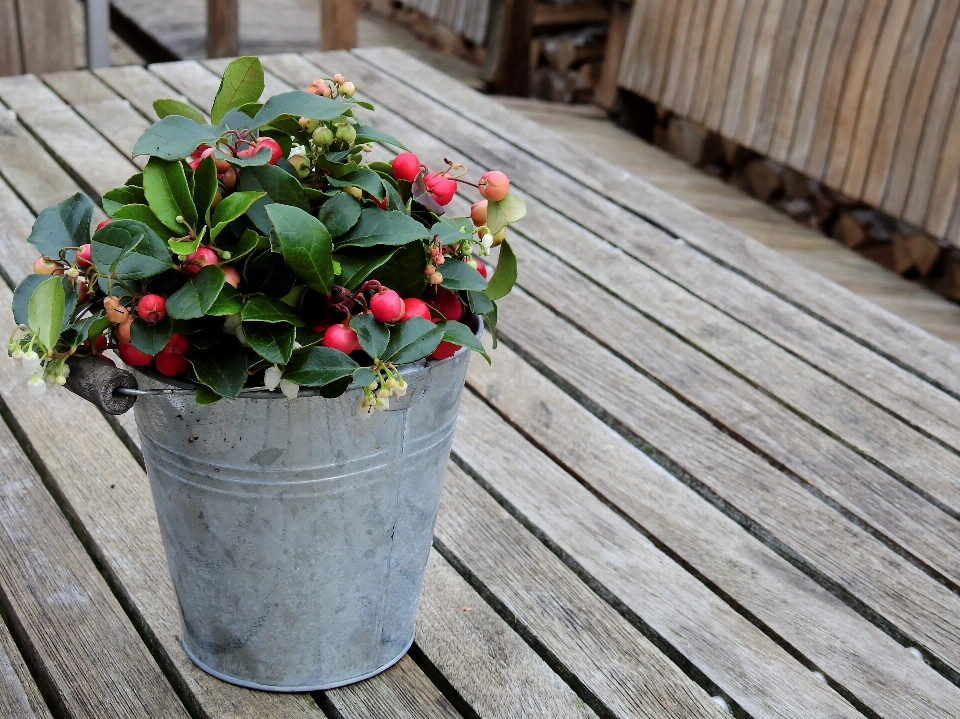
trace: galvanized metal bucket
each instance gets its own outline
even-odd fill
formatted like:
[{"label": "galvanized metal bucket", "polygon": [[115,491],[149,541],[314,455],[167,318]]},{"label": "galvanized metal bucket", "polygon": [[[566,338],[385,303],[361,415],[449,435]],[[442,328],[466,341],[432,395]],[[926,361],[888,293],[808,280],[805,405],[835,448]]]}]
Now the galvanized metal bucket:
[{"label": "galvanized metal bucket", "polygon": [[[461,349],[450,359],[407,366],[402,374],[409,385],[407,395],[366,420],[356,414],[363,390],[353,385],[338,399],[307,396],[288,401],[279,392],[198,406],[190,394],[140,395],[134,408],[167,558],[181,612],[183,648],[198,666],[225,681],[255,689],[296,692],[328,689],[368,678],[398,662],[413,642],[416,611],[470,352]],[[140,371],[136,375],[142,390],[178,384]]]}]

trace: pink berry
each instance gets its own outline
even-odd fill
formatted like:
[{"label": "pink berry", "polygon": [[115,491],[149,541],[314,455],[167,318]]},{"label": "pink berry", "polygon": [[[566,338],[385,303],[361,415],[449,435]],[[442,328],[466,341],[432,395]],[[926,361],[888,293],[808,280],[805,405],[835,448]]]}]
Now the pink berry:
[{"label": "pink berry", "polygon": [[404,152],[394,158],[392,165],[393,176],[397,179],[401,179],[413,182],[416,178],[420,171],[420,161],[414,153],[410,152]]},{"label": "pink berry", "polygon": [[439,172],[435,172],[427,175],[424,180],[427,189],[435,201],[442,206],[449,204],[456,192],[457,187],[457,183]]},{"label": "pink berry", "polygon": [[97,225],[94,232],[98,231],[112,222],[112,219],[107,218],[109,219],[104,220]]},{"label": "pink berry", "polygon": [[129,343],[120,343],[117,350],[121,360],[126,364],[130,366],[145,366],[153,360],[152,356],[142,352]]},{"label": "pink berry", "polygon": [[405,311],[400,321],[405,321],[415,316],[419,316],[427,320],[432,320],[432,317],[429,306],[423,301],[417,298],[408,298],[404,300]]},{"label": "pink berry", "polygon": [[342,324],[336,324],[327,328],[321,341],[322,346],[332,348],[348,354],[360,348],[358,338],[355,330]]},{"label": "pink berry", "polygon": [[187,275],[194,275],[203,267],[209,265],[214,265],[219,263],[219,258],[213,250],[205,247],[202,247],[187,256],[187,260],[181,264],[181,268]]},{"label": "pink berry", "polygon": [[488,271],[486,265],[480,261],[476,261],[476,268],[479,273],[487,280],[488,275]]},{"label": "pink berry", "polygon": [[479,189],[481,196],[490,201],[500,201],[509,193],[509,179],[503,172],[497,171],[490,171],[482,175],[479,182]]},{"label": "pink berry", "polygon": [[149,324],[152,325],[161,320],[166,316],[165,307],[165,300],[162,296],[155,294],[147,294],[142,297],[139,302],[137,308],[137,312],[140,318]]},{"label": "pink berry", "polygon": [[40,256],[33,262],[33,273],[47,275],[59,275],[63,274],[63,267],[57,262],[44,256]]},{"label": "pink berry", "polygon": [[127,320],[115,325],[113,331],[114,336],[120,344],[129,343],[131,342],[131,333],[133,318],[132,316],[128,316]]},{"label": "pink berry", "polygon": [[488,200],[480,200],[472,205],[470,215],[472,221],[475,227],[485,226],[487,221],[487,208]]},{"label": "pink berry", "polygon": [[241,278],[239,271],[234,266],[226,266],[222,268],[225,276],[226,283],[230,285],[235,289],[238,288]]},{"label": "pink berry", "polygon": [[460,347],[449,342],[441,341],[437,348],[429,357],[429,359],[438,360],[446,359],[452,356]]},{"label": "pink berry", "polygon": [[272,165],[276,163],[282,155],[282,150],[277,141],[269,137],[260,137],[254,146],[247,147],[237,153],[239,157],[247,158],[255,156],[264,147],[270,148],[271,154],[268,163]]},{"label": "pink berry", "polygon": [[404,300],[393,290],[385,289],[372,297],[369,302],[369,307],[377,321],[385,323],[391,323],[399,321],[405,315],[405,307]]},{"label": "pink berry", "polygon": [[201,158],[206,150],[210,149],[210,146],[205,144],[201,144],[190,154],[194,158]]},{"label": "pink berry", "polygon": [[[438,286],[436,296],[426,300],[426,303],[435,309],[443,316],[442,319],[451,320],[459,320],[462,314],[462,306],[458,296],[454,291]],[[436,321],[440,321],[439,317]]]},{"label": "pink berry", "polygon": [[[79,268],[88,268],[92,264],[91,249],[91,244],[84,244],[76,254],[76,263]],[[101,223],[97,229],[99,229],[105,224]],[[105,223],[110,223],[110,220],[106,220]]]}]

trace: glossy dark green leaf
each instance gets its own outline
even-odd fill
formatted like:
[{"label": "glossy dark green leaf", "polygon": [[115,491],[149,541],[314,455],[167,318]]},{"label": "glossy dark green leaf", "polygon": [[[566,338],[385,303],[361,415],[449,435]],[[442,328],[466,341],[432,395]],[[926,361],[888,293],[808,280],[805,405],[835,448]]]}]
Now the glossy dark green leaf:
[{"label": "glossy dark green leaf", "polygon": [[129,186],[125,185],[111,190],[104,194],[102,200],[102,205],[104,210],[108,216],[113,217],[117,211],[125,205],[134,204],[147,204],[142,187],[138,186]]},{"label": "glossy dark green leaf", "polygon": [[430,236],[427,228],[405,213],[397,211],[383,211],[375,207],[362,208],[360,220],[346,233],[337,239],[337,247],[344,246],[369,247],[379,245],[395,246],[408,244],[414,240],[422,239]]},{"label": "glossy dark green leaf", "polygon": [[286,364],[290,359],[294,344],[296,330],[292,325],[281,323],[255,322],[248,322],[244,321],[241,325],[245,338],[251,347],[259,356],[268,361],[277,364]]},{"label": "glossy dark green leaf", "polygon": [[423,271],[426,260],[426,254],[422,242],[415,241],[397,249],[390,260],[369,273],[367,279],[375,279],[394,290],[404,298],[411,297],[419,297],[427,285],[427,281]]},{"label": "glossy dark green leaf", "polygon": [[154,357],[169,342],[173,332],[173,324],[171,318],[167,316],[152,326],[148,324],[139,317],[135,318],[131,326],[130,339],[135,348]]},{"label": "glossy dark green leaf", "polygon": [[[185,174],[183,164],[178,160],[165,160],[153,157],[148,162],[144,170],[144,191],[148,205],[161,222],[176,233],[184,235],[189,227],[196,228],[198,216]],[[183,222],[177,221],[178,216],[182,218]]]},{"label": "glossy dark green leaf", "polygon": [[495,306],[492,300],[482,291],[466,291],[468,305],[471,312],[477,315],[484,315],[493,310]]},{"label": "glossy dark green leaf", "polygon": [[370,169],[364,168],[357,171],[349,173],[338,178],[327,178],[330,185],[334,187],[342,188],[350,186],[358,187],[370,195],[374,196],[379,200],[383,199],[385,190],[378,174]]},{"label": "glossy dark green leaf", "polygon": [[31,294],[27,304],[27,325],[35,334],[43,348],[50,349],[54,348],[61,333],[65,312],[65,295],[63,285],[59,276],[50,276],[38,284]]},{"label": "glossy dark green leaf", "polygon": [[12,305],[14,320],[17,325],[22,325],[26,326],[28,322],[27,310],[29,301],[31,296],[38,286],[44,281],[50,278],[50,275],[42,274],[29,274],[21,280],[15,288],[12,300]]},{"label": "glossy dark green leaf", "polygon": [[249,322],[286,323],[298,327],[303,326],[304,322],[290,307],[279,300],[266,295],[262,295],[253,298],[245,303],[242,312],[242,321]]},{"label": "glossy dark green leaf", "polygon": [[161,222],[147,205],[143,204],[128,204],[118,209],[113,215],[113,219],[127,219],[139,222],[149,227],[162,239],[167,240],[175,234]]},{"label": "glossy dark green leaf", "polygon": [[209,265],[202,268],[186,282],[183,286],[166,300],[166,312],[172,319],[188,319],[199,318],[206,314],[218,297],[225,282],[225,277],[222,269],[216,265]]},{"label": "glossy dark green leaf", "polygon": [[265,196],[265,192],[245,192],[241,191],[232,193],[219,203],[212,219],[211,239],[215,239],[228,224],[244,214],[254,202]]},{"label": "glossy dark green leaf", "polygon": [[173,267],[170,252],[165,242],[145,224],[132,220],[123,219],[113,221],[96,232],[91,240],[93,264],[104,274],[112,271],[121,280],[145,279],[159,274]]},{"label": "glossy dark green leaf", "polygon": [[225,283],[216,299],[206,312],[207,315],[216,316],[223,316],[240,313],[243,307],[243,302],[241,293],[230,285]]},{"label": "glossy dark green leaf", "polygon": [[350,107],[346,103],[302,91],[291,91],[270,97],[253,119],[253,123],[255,128],[270,124],[282,115],[291,115],[295,117],[304,117],[324,121],[336,120]]},{"label": "glossy dark green leaf", "polygon": [[321,222],[310,214],[298,208],[280,204],[272,204],[266,206],[266,211],[278,238],[286,264],[308,287],[321,294],[329,293],[333,285],[334,273],[332,259],[332,242],[330,234]]},{"label": "glossy dark green leaf", "polygon": [[404,150],[408,149],[393,137],[374,128],[369,125],[357,126],[357,138],[356,142],[359,144],[377,142],[397,147]]},{"label": "glossy dark green leaf", "polygon": [[[28,240],[42,255],[57,259],[61,250],[65,247],[79,247],[88,242],[90,237],[90,226],[93,214],[93,204],[82,192],[76,194],[54,206],[46,208],[40,212],[34,223]],[[72,261],[75,253],[71,251],[65,254],[67,260]]]},{"label": "glossy dark green leaf", "polygon": [[168,160],[176,160],[189,156],[200,144],[214,145],[219,137],[219,131],[215,126],[203,123],[178,115],[169,115],[145,130],[133,149],[133,156],[149,155]]},{"label": "glossy dark green leaf", "polygon": [[309,210],[309,201],[299,180],[283,170],[274,166],[266,165],[261,167],[249,168],[241,173],[238,189],[242,191],[264,191],[268,195],[258,200],[248,209],[246,213],[262,235],[268,236],[273,226],[266,214],[265,207],[269,204],[275,203],[297,207],[303,210]]},{"label": "glossy dark green leaf", "polygon": [[302,386],[317,387],[331,383],[344,378],[350,378],[359,366],[356,362],[343,352],[330,348],[318,346],[311,346],[294,354],[284,370],[283,378]]},{"label": "glossy dark green leaf", "polygon": [[366,387],[378,381],[378,375],[369,367],[360,367],[352,374],[352,381],[358,385]]},{"label": "glossy dark green leaf", "polygon": [[458,321],[442,321],[436,325],[444,330],[442,340],[462,347],[466,347],[479,353],[490,363],[492,361],[478,338],[468,326]]},{"label": "glossy dark green leaf", "polygon": [[213,157],[209,156],[202,159],[194,173],[194,187],[192,192],[198,218],[206,224],[210,225],[210,210],[218,188],[216,163]]},{"label": "glossy dark green leaf", "polygon": [[249,291],[266,293],[275,296],[284,296],[293,287],[295,280],[293,273],[288,269],[282,255],[270,251],[266,251],[250,256],[244,266],[244,277]]},{"label": "glossy dark green leaf", "polygon": [[397,365],[418,361],[428,356],[436,349],[443,337],[443,329],[436,324],[420,317],[416,316],[394,326],[391,330],[391,335],[389,343],[381,359],[392,362]]},{"label": "glossy dark green leaf", "polygon": [[352,228],[360,218],[361,208],[357,200],[345,192],[340,192],[327,200],[319,210],[318,219],[324,224],[331,236],[335,238],[343,234]]},{"label": "glossy dark green leaf", "polygon": [[207,386],[199,383],[196,388],[195,401],[198,405],[208,405],[220,401],[223,397]]},{"label": "glossy dark green leaf", "polygon": [[211,110],[211,121],[215,124],[219,124],[221,120],[228,111],[246,104],[257,102],[264,90],[264,75],[260,61],[255,57],[244,56],[233,60],[224,70],[220,85]]},{"label": "glossy dark green leaf", "polygon": [[379,359],[385,351],[390,340],[390,331],[386,325],[377,321],[372,314],[363,314],[353,318],[349,326],[355,330],[362,349],[373,359]]},{"label": "glossy dark green leaf", "polygon": [[504,240],[500,246],[498,262],[496,269],[488,284],[486,295],[494,301],[507,295],[512,289],[516,282],[518,274],[518,266],[516,256],[508,242]]},{"label": "glossy dark green leaf", "polygon": [[153,107],[159,119],[174,115],[178,115],[192,120],[197,123],[202,124],[206,122],[203,114],[192,106],[179,100],[169,99],[158,99],[153,102]]},{"label": "glossy dark green leaf", "polygon": [[482,291],[488,288],[487,282],[478,271],[465,262],[451,259],[446,261],[439,269],[443,278],[441,286],[453,290],[473,290]]},{"label": "glossy dark green leaf", "polygon": [[352,255],[344,255],[336,257],[341,267],[338,284],[352,290],[357,287],[375,271],[391,259],[398,250],[396,248],[390,249],[385,252],[380,248],[365,248]]},{"label": "glossy dark green leaf", "polygon": [[184,356],[191,365],[198,380],[222,397],[237,398],[247,379],[247,363],[244,349],[233,335],[223,334],[218,343],[209,349],[190,349]]},{"label": "glossy dark green leaf", "polygon": [[435,235],[439,235],[439,240],[442,245],[453,246],[465,240],[471,240],[473,233],[473,224],[470,218],[448,218],[444,217],[439,219],[430,229],[431,236]]}]

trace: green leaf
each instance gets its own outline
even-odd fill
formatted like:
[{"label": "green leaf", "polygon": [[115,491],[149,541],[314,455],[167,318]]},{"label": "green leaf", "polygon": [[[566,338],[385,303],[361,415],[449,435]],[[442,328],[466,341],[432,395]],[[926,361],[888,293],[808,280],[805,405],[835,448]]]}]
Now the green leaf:
[{"label": "green leaf", "polygon": [[516,222],[524,217],[527,211],[524,202],[513,194],[507,194],[502,200],[495,202],[488,202],[487,211],[487,226],[492,234],[496,234],[510,223]]},{"label": "green leaf", "polygon": [[473,233],[473,225],[470,218],[444,218],[439,219],[430,229],[430,235],[439,235],[439,239],[442,245],[453,246],[465,240],[471,240]]},{"label": "green leaf", "polygon": [[256,102],[264,90],[264,75],[260,61],[255,57],[246,56],[235,59],[225,68],[220,85],[211,110],[211,121],[217,125],[228,111],[246,104]]},{"label": "green leaf", "polygon": [[497,266],[495,271],[488,284],[486,294],[490,300],[494,301],[507,295],[512,289],[516,282],[518,275],[518,266],[516,256],[508,242],[504,240],[501,244]]},{"label": "green leaf", "polygon": [[282,377],[301,386],[318,387],[347,377],[351,377],[360,365],[343,352],[330,348],[318,346],[312,346],[295,354],[287,364]]},{"label": "green leaf", "polygon": [[173,324],[170,317],[166,316],[152,327],[139,317],[135,318],[131,326],[130,339],[135,348],[154,357],[169,342],[173,332]]},{"label": "green leaf", "polygon": [[305,210],[309,210],[309,201],[299,180],[278,167],[267,165],[260,167],[252,167],[241,173],[238,187],[240,191],[264,191],[268,195],[256,201],[247,211],[247,215],[263,235],[269,235],[272,225],[265,211],[267,205],[273,203],[293,206]]},{"label": "green leaf", "polygon": [[223,399],[221,396],[212,389],[202,384],[198,384],[196,388],[195,401],[199,405],[205,405],[212,404]]},{"label": "green leaf", "polygon": [[352,318],[350,325],[356,332],[362,349],[373,359],[379,359],[386,349],[390,339],[390,332],[387,326],[377,321],[372,314],[363,314]]},{"label": "green leaf", "polygon": [[102,199],[102,203],[104,210],[108,216],[113,217],[117,211],[121,209],[124,205],[133,204],[146,204],[144,193],[142,187],[136,186],[123,186],[111,190],[104,194]]},{"label": "green leaf", "polygon": [[443,337],[443,328],[419,316],[415,316],[394,326],[391,330],[391,335],[389,343],[381,359],[398,365],[420,360],[428,356],[436,349]]},{"label": "green leaf", "polygon": [[39,283],[30,296],[27,308],[27,324],[44,348],[49,350],[54,348],[60,335],[65,312],[65,293],[60,277],[52,276]]},{"label": "green leaf", "polygon": [[378,375],[369,367],[359,367],[353,374],[352,381],[358,385],[364,387],[366,387],[378,381]]},{"label": "green leaf", "polygon": [[171,239],[168,239],[168,245],[172,253],[179,255],[188,255],[198,250],[202,238],[198,237],[191,241],[179,241]]},{"label": "green leaf", "polygon": [[127,179],[124,183],[125,186],[134,186],[142,188],[143,184],[143,177],[142,172],[133,175]]},{"label": "green leaf", "polygon": [[193,120],[200,125],[207,122],[202,113],[189,104],[173,99],[158,99],[153,102],[153,108],[160,120],[168,116],[175,115],[181,116]]},{"label": "green leaf", "polygon": [[279,300],[266,295],[261,295],[250,300],[243,306],[242,315],[242,321],[247,322],[286,323],[298,327],[303,326],[304,322],[291,308]]},{"label": "green leaf", "polygon": [[145,279],[161,273],[173,267],[170,252],[165,242],[145,224],[132,220],[124,219],[114,221],[97,231],[92,238],[92,262],[104,274],[113,273],[121,280]]},{"label": "green leaf", "polygon": [[234,192],[222,200],[218,205],[212,219],[213,227],[211,231],[211,240],[216,238],[227,225],[244,214],[255,201],[265,196],[265,192]]},{"label": "green leaf", "polygon": [[264,359],[275,364],[286,364],[290,360],[294,345],[296,329],[292,325],[280,323],[256,322],[242,322],[241,326],[245,337],[251,348]]},{"label": "green leaf", "polygon": [[409,243],[414,240],[423,239],[430,236],[426,228],[410,216],[398,211],[383,211],[375,207],[363,208],[359,222],[345,234],[338,238],[338,246],[370,247],[377,245],[399,246]]},{"label": "green leaf", "polygon": [[331,186],[341,188],[351,186],[358,187],[379,200],[383,199],[385,191],[379,175],[375,172],[366,168],[353,172],[349,173],[339,178],[328,177],[328,181]]},{"label": "green leaf", "polygon": [[282,255],[268,250],[249,257],[244,267],[244,276],[250,292],[261,292],[275,296],[284,296],[293,286],[296,278],[286,265]]},{"label": "green leaf", "polygon": [[214,145],[220,136],[219,129],[212,125],[199,123],[194,120],[178,115],[169,115],[146,129],[137,142],[133,150],[132,156],[149,155],[168,160],[175,160],[187,157],[201,144]]},{"label": "green leaf", "polygon": [[308,287],[322,294],[327,294],[332,290],[334,275],[332,257],[332,241],[329,232],[319,220],[301,209],[279,204],[271,204],[265,207],[280,243],[284,259],[287,265]]},{"label": "green leaf", "polygon": [[50,275],[40,274],[29,274],[20,281],[14,291],[12,301],[12,305],[14,320],[17,325],[28,325],[28,320],[27,312],[29,300],[33,293],[40,284],[50,278]]},{"label": "green leaf", "polygon": [[362,126],[357,126],[357,143],[362,144],[374,142],[391,145],[406,150],[407,148],[394,138],[387,134],[375,129],[367,124]]},{"label": "green leaf", "polygon": [[332,237],[337,237],[345,233],[356,224],[360,217],[361,211],[360,205],[355,198],[345,192],[340,192],[327,200],[319,210],[318,218],[324,225]]},{"label": "green leaf", "polygon": [[209,316],[223,316],[241,313],[243,306],[243,302],[241,293],[230,285],[225,283],[216,299],[208,309],[206,314]]},{"label": "green leaf", "polygon": [[199,318],[206,314],[218,297],[225,282],[225,277],[221,268],[216,265],[208,265],[203,267],[194,275],[183,286],[166,300],[166,313],[173,319],[188,319]]},{"label": "green leaf", "polygon": [[227,154],[218,148],[215,153],[216,159],[221,160],[225,160],[234,166],[241,167],[266,166],[269,162],[272,153],[268,148],[262,147],[252,157],[243,157]]},{"label": "green leaf", "polygon": [[237,398],[247,379],[247,361],[244,349],[233,335],[224,334],[216,345],[208,349],[190,349],[184,356],[191,365],[198,380],[222,397]]},{"label": "green leaf", "polygon": [[389,261],[399,249],[395,248],[383,252],[373,247],[348,256],[336,256],[341,265],[340,278],[338,284],[352,290],[359,286],[370,274]]},{"label": "green leaf", "polygon": [[471,311],[477,315],[485,315],[495,309],[493,301],[489,299],[485,292],[479,291],[466,291],[468,305]]},{"label": "green leaf", "polygon": [[144,204],[128,204],[118,209],[113,215],[113,219],[127,219],[139,222],[147,226],[152,230],[162,239],[166,240],[174,236],[174,233],[162,223],[148,206]]},{"label": "green leaf", "polygon": [[[43,209],[35,220],[28,240],[42,255],[53,258],[58,258],[61,249],[65,247],[79,247],[88,242],[90,237],[90,226],[93,214],[93,204],[82,192],[76,194],[54,206]],[[75,253],[69,252],[65,255],[68,261],[72,261]]]},{"label": "green leaf", "polygon": [[257,234],[257,232],[251,229],[246,229],[241,236],[235,248],[232,252],[231,262],[235,262],[257,249],[262,249],[270,246],[268,239]]},{"label": "green leaf", "polygon": [[312,94],[304,91],[292,91],[279,94],[269,98],[253,119],[253,128],[258,128],[271,123],[282,115],[289,115],[325,121],[331,121],[340,117],[348,107],[344,102]]},{"label": "green leaf", "polygon": [[[188,225],[196,229],[198,214],[187,182],[183,164],[178,160],[165,160],[153,157],[148,162],[144,170],[144,191],[149,206],[161,222],[176,233],[185,234]],[[177,222],[177,217],[183,217],[184,223]]]},{"label": "green leaf", "polygon": [[427,279],[423,272],[426,261],[425,252],[422,241],[414,241],[398,249],[390,260],[369,273],[368,279],[375,279],[395,291],[403,297],[419,297],[427,285]]},{"label": "green leaf", "polygon": [[218,189],[216,163],[213,157],[209,156],[202,159],[194,173],[193,201],[196,209],[198,218],[205,224],[210,225],[210,209]]},{"label": "green leaf", "polygon": [[443,321],[437,324],[444,330],[442,340],[462,347],[466,347],[479,353],[491,364],[491,360],[485,349],[477,337],[467,325],[457,321]]},{"label": "green leaf", "polygon": [[439,268],[443,278],[441,286],[453,290],[487,290],[487,282],[478,271],[465,262],[457,260],[449,260]]}]

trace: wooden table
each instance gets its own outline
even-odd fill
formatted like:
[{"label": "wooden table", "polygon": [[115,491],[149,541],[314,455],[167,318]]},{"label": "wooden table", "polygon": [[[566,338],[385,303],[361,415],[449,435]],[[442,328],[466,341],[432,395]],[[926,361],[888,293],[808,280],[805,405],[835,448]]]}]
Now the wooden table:
[{"label": "wooden table", "polygon": [[[722,703],[748,717],[958,717],[960,708],[960,352],[619,170],[580,153],[536,125],[393,49],[368,49],[356,52],[268,57],[268,93],[305,86],[316,76],[344,72],[378,108],[375,122],[435,166],[443,156],[468,163],[473,173],[492,168],[507,171],[530,213],[513,237],[521,263],[520,289],[501,305],[502,342],[492,367],[472,361],[423,596],[415,649],[391,670],[361,684],[311,696],[259,694],[223,683],[194,668],[179,646],[177,612],[131,418],[106,419],[79,398],[28,400],[24,380],[0,361],[0,648],[0,717],[190,717],[275,719],[334,717],[723,717]],[[223,60],[0,79],[0,317],[9,326],[10,288],[30,269],[34,252],[24,241],[38,210],[81,189],[96,199],[138,170],[128,151],[153,118],[152,99],[176,94],[209,108]]]}]

